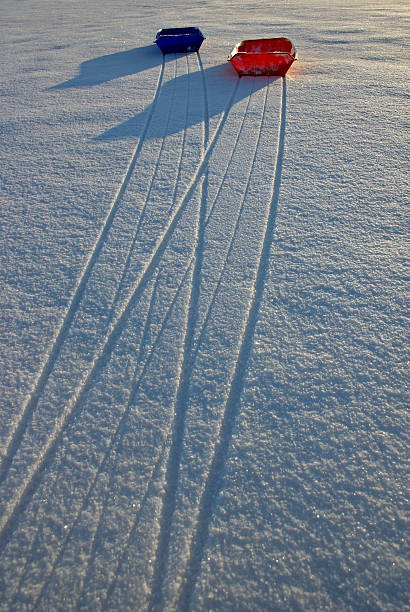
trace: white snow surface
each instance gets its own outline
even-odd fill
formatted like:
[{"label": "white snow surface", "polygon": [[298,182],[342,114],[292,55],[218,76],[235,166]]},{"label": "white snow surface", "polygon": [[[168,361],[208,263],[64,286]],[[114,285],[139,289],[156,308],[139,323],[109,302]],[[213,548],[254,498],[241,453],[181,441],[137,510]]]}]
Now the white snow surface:
[{"label": "white snow surface", "polygon": [[[408,249],[409,11],[405,0],[362,2],[258,0],[229,3],[218,0],[137,2],[129,0],[1,0],[1,175],[0,610],[392,611],[410,610],[409,599]],[[238,77],[226,59],[238,40],[288,36],[299,53],[286,78]],[[199,26],[206,37],[199,54],[162,55],[152,40],[160,27]]]}]

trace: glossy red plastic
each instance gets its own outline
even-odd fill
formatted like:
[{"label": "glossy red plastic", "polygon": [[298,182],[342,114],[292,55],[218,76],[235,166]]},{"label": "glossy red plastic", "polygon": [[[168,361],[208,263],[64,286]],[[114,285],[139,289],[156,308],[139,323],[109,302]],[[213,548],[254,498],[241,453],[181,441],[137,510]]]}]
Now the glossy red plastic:
[{"label": "glossy red plastic", "polygon": [[290,40],[286,38],[273,38],[269,39],[258,39],[242,41],[235,46],[228,58],[234,68],[240,76],[251,75],[261,75],[284,76],[292,64],[295,59],[297,59],[296,50]]}]

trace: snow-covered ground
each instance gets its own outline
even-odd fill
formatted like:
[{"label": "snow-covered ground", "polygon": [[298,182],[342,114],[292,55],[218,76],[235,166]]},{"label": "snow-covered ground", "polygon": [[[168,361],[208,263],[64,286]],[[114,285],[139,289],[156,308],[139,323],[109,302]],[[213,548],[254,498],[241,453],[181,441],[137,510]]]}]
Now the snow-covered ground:
[{"label": "snow-covered ground", "polygon": [[[409,12],[406,0],[338,3],[199,0],[147,3],[128,0],[1,0],[1,128],[1,325],[0,610],[353,610],[410,611],[408,367],[408,196]],[[239,80],[226,58],[239,39],[289,36],[300,55],[285,79],[247,77]],[[158,28],[196,24],[207,36],[199,54],[163,56],[152,42]]]}]

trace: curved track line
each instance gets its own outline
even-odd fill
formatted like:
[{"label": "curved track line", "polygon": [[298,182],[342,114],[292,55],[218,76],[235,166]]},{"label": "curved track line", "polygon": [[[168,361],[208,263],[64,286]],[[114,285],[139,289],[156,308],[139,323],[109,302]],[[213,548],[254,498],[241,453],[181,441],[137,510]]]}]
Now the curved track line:
[{"label": "curved track line", "polygon": [[[122,424],[129,412],[129,401],[126,408],[106,450],[82,502],[80,509],[76,514],[74,519],[61,544],[62,548],[56,558],[51,569],[45,578],[45,582],[37,599],[35,605],[37,605],[57,566],[57,562],[62,556],[67,542],[79,520],[81,514],[88,504],[97,481],[109,459],[114,446],[118,446],[121,441],[121,435],[118,439],[117,445],[116,440],[121,428]],[[29,555],[30,559],[26,561],[26,563],[17,586],[13,593],[12,605],[15,602],[21,590],[29,564],[33,562],[35,556],[34,551],[40,538],[40,533],[41,519],[40,524],[34,537],[30,548]],[[58,481],[57,468],[53,487],[49,496],[48,502],[43,512],[42,516],[47,515],[51,508],[51,502],[54,497],[54,491]],[[149,310],[144,331],[146,329],[153,298],[150,299]],[[175,300],[173,300],[164,320],[168,319],[168,314],[173,305]],[[156,339],[162,334],[162,327]],[[154,294],[157,284],[156,282],[153,291]],[[143,334],[141,342],[142,344],[145,334]],[[141,345],[140,347],[140,357],[141,355]],[[137,371],[138,365],[134,370]],[[177,293],[180,291],[178,287]]]},{"label": "curved track line", "polygon": [[221,426],[211,465],[200,502],[197,523],[195,533],[191,543],[189,558],[182,587],[180,591],[177,609],[181,612],[189,610],[200,569],[214,508],[222,482],[224,470],[231,440],[234,424],[239,411],[240,401],[250,356],[269,265],[269,261],[277,214],[284,153],[286,118],[286,79],[282,76],[282,93],[278,140],[276,158],[269,210],[266,223],[260,258],[255,280],[254,289],[242,338],[240,349],[225,408]]},{"label": "curved track line", "polygon": [[[137,226],[134,232],[123,268],[122,274],[120,278],[110,310],[108,320],[111,321],[114,314],[117,303],[118,303],[127,272],[130,266],[130,262],[145,213],[153,188],[154,183],[159,169],[159,163],[165,144],[170,122],[172,109],[174,104],[176,89],[175,81],[177,74],[177,59],[175,63],[174,85],[172,95],[172,100],[168,107],[168,114],[160,149],[154,171],[150,181],[149,189],[139,216]],[[187,59],[188,88],[188,93],[186,103],[185,127],[182,145],[180,151],[178,166],[177,178],[174,184],[172,198],[171,209],[174,205],[178,182],[181,172],[182,158],[185,146],[188,120],[189,86],[189,65]]]},{"label": "curved track line", "polygon": [[[154,286],[151,293],[149,305],[147,315],[145,318],[144,326],[139,345],[138,355],[136,363],[140,365],[143,361],[143,352],[147,345],[147,341],[155,303],[156,303],[159,280],[159,270],[154,275],[155,277]],[[174,303],[174,300],[172,300],[171,305],[166,314],[164,318],[164,322],[167,318],[168,314]],[[135,380],[138,366],[137,364],[134,372],[133,380]],[[153,345],[151,351],[155,346],[155,344],[158,338],[159,334],[158,334]],[[178,294],[179,289],[178,287],[177,292]],[[185,275],[183,281],[185,280]],[[161,334],[162,326],[160,332]]]},{"label": "curved track line", "polygon": [[[143,360],[143,353],[147,338],[150,318],[151,319],[150,313],[152,310],[158,282],[158,278],[153,289],[153,294],[150,300],[148,315],[147,315],[141,340],[137,362],[142,364]],[[186,110],[185,127],[182,146],[180,152],[178,167],[178,175],[173,193],[174,201],[175,199],[176,190],[181,170],[182,158],[185,147],[189,102],[189,86],[186,104]],[[24,581],[26,570],[23,568],[20,581],[14,593],[19,592]],[[32,543],[30,550],[30,557],[32,558],[34,548],[39,536],[39,529],[37,532]],[[119,289],[117,289],[117,293],[113,301],[114,305],[118,300]],[[158,337],[162,334],[163,326],[157,336],[157,337],[153,346],[155,347]],[[174,303],[173,301],[170,308],[165,316],[164,321],[168,319],[168,314]],[[187,68],[189,74],[189,69],[188,56],[186,56]],[[103,467],[102,463],[96,476],[100,474]],[[167,128],[169,124],[169,117],[171,110],[171,105],[170,108],[167,123]],[[175,87],[173,93],[173,99],[175,96]],[[158,166],[159,152],[156,166]],[[151,179],[151,183],[150,190],[152,185],[153,179]],[[123,277],[123,275],[120,281],[120,285]],[[176,61],[175,63],[175,71],[176,69]],[[149,359],[150,355],[145,359]],[[117,432],[116,431],[114,435],[115,437]],[[51,493],[51,498],[54,496]],[[104,457],[103,464],[105,461]],[[27,560],[26,567],[28,564]],[[165,130],[165,135],[167,131]]]},{"label": "curved track line", "polygon": [[163,462],[166,449],[169,438],[169,435],[164,442],[157,461],[151,473],[146,491],[141,501],[133,524],[128,536],[126,544],[119,558],[116,570],[107,590],[106,596],[101,605],[101,609],[103,610],[107,609],[107,604],[113,593],[116,585],[120,576],[125,557],[129,547],[137,529],[139,523],[144,509],[151,493],[154,484],[159,474],[160,469]]},{"label": "curved track line", "polygon": [[[264,118],[266,111],[267,97],[269,84],[267,84],[264,101],[263,109],[261,115],[260,124],[257,138],[252,160],[249,171],[246,186],[242,196],[241,203],[236,219],[234,231],[231,237],[229,245],[221,273],[213,293],[202,325],[196,343],[194,350],[194,360],[196,357],[204,336],[207,324],[210,318],[211,312],[216,300],[216,297],[221,286],[224,274],[226,270],[229,258],[233,250],[235,239],[239,231],[239,223],[246,201],[246,197],[249,190],[252,173],[255,165],[255,161],[261,138]],[[207,221],[209,220],[209,214]]]},{"label": "curved track line", "polygon": [[200,70],[203,90],[204,110],[204,120],[203,124],[204,130],[204,138],[203,136],[204,148],[205,148],[209,140],[209,110],[208,95],[204,70],[202,60],[199,51],[196,54],[198,65]]},{"label": "curved track line", "polygon": [[173,83],[173,87],[172,98],[169,105],[168,110],[166,126],[165,126],[161,141],[160,151],[157,162],[149,188],[147,196],[145,200],[144,205],[139,218],[133,242],[131,249],[132,249],[135,243],[135,240],[138,234],[144,218],[146,209],[152,192],[154,183],[159,169],[159,162],[163,151],[165,147],[166,138],[168,134],[171,117],[171,112],[173,108],[175,100],[176,89],[176,85],[175,81],[177,77],[177,73],[178,61],[176,55],[175,63],[175,67]]},{"label": "curved track line", "polygon": [[214,134],[208,145],[200,163],[193,175],[190,183],[175,209],[157,242],[150,259],[146,262],[141,274],[132,288],[116,319],[112,324],[103,341],[99,352],[95,355],[90,367],[84,375],[72,397],[60,416],[47,442],[24,482],[8,505],[8,512],[0,519],[0,550],[4,547],[9,537],[13,525],[20,513],[39,484],[43,472],[52,457],[65,429],[77,414],[93,383],[97,372],[101,370],[107,362],[115,344],[123,330],[134,305],[138,300],[150,279],[178,223],[206,168],[233,103],[238,86],[239,79],[237,79],[230,98],[220,119]]},{"label": "curved track line", "polygon": [[[148,605],[149,610],[156,608],[161,601],[162,585],[168,553],[172,519],[175,508],[176,494],[184,433],[188,390],[193,366],[192,351],[195,329],[197,320],[203,257],[206,206],[207,196],[207,170],[206,168],[202,185],[197,224],[195,234],[194,268],[189,299],[181,366],[174,407],[174,418],[172,426],[172,435],[165,480],[165,489],[160,522],[160,530],[154,566],[153,584]],[[204,108],[203,135],[203,151],[205,151],[209,134],[209,119],[207,93],[202,63],[197,55],[202,77]]]},{"label": "curved track line", "polygon": [[168,212],[169,213],[175,205],[176,199],[177,190],[181,175],[182,163],[183,155],[185,151],[187,135],[188,127],[188,120],[190,100],[190,94],[191,90],[190,81],[190,68],[188,59],[188,55],[186,55],[187,70],[188,78],[187,89],[187,93],[185,101],[185,118],[184,131],[182,143],[180,150],[177,175],[174,184],[172,199],[172,201],[169,207]]},{"label": "curved track line", "polygon": [[15,426],[9,437],[9,441],[3,455],[0,470],[0,484],[4,481],[25,430],[41,395],[60,352],[60,350],[68,332],[85,290],[89,277],[103,245],[132,174],[138,157],[144,143],[161,88],[165,64],[163,59],[151,108],[147,116],[145,124],[137,145],[132,154],[126,171],[111,203],[96,241],[78,280],[67,310],[52,342],[47,358],[41,367],[40,372],[24,405],[21,413]]},{"label": "curved track line", "polygon": [[[133,384],[126,410],[114,433],[114,437],[121,433],[122,426],[129,414],[135,394],[149,367],[156,348],[168,321],[168,319],[177,301],[180,291],[183,287],[190,271],[192,266],[192,260],[191,260],[180,284],[170,305],[164,318],[160,329],[156,337],[152,347],[147,357],[143,367],[137,379],[135,370]],[[90,557],[87,564],[86,573],[84,584],[86,584],[88,576],[90,572],[90,566],[93,555],[100,530],[103,517],[104,508],[106,508],[108,497],[112,487],[112,483],[115,472],[117,457],[110,472],[110,479],[107,488],[104,503],[98,521],[97,527],[92,541]],[[116,449],[121,442],[123,434],[119,435]],[[142,345],[140,348],[140,356],[142,353]]]},{"label": "curved track line", "polygon": [[[163,597],[162,590],[166,572],[166,566],[169,554],[169,545],[172,528],[172,521],[175,510],[178,484],[185,429],[188,391],[195,359],[195,354],[193,350],[195,329],[197,324],[203,256],[204,235],[206,224],[206,199],[204,196],[201,202],[199,224],[197,230],[194,274],[189,301],[187,327],[185,338],[181,374],[179,381],[174,410],[174,419],[171,444],[166,475],[166,485],[160,523],[160,531],[156,555],[153,580],[148,610],[162,609],[163,604]],[[235,145],[236,149],[244,123],[243,119]],[[233,154],[224,173],[224,178],[232,160]],[[250,96],[246,108],[244,117],[249,107]],[[223,182],[223,178],[218,194]]]},{"label": "curved track line", "polygon": [[209,211],[206,217],[205,224],[208,224],[219,196],[221,192],[234,156],[236,152],[244,126],[245,118],[247,114],[250,102],[250,98],[253,92],[253,86],[248,96],[247,103],[241,122],[241,124],[236,136],[234,145],[231,150],[228,162],[221,180],[216,194],[210,206]]},{"label": "curved track line", "polygon": [[[189,272],[191,268],[191,263],[187,269],[170,305],[165,316],[162,324],[153,346],[147,358],[141,373],[136,380],[138,364],[135,369],[130,395],[125,409],[118,423],[115,431],[95,474],[81,505],[74,518],[61,543],[59,551],[46,577],[43,585],[34,605],[34,609],[38,606],[65,551],[66,546],[71,535],[80,520],[82,512],[86,509],[97,481],[109,459],[114,448],[117,449],[121,442],[123,434],[123,426],[129,414],[135,394],[148,368],[158,342],[165,328],[171,313],[176,303],[181,290],[184,285]],[[110,475],[110,481],[106,491],[105,501],[104,508],[112,485],[112,479],[115,469],[117,457]],[[95,542],[99,531],[102,515],[100,517],[94,538],[93,543]]]},{"label": "curved track line", "polygon": [[161,157],[164,147],[169,127],[171,116],[171,112],[174,105],[176,89],[175,81],[177,73],[177,60],[174,61],[174,73],[172,95],[168,108],[167,120],[165,125],[160,148],[152,175],[149,184],[149,188],[140,213],[138,217],[138,222],[128,249],[127,255],[123,266],[123,270],[112,302],[109,315],[107,320],[111,321],[117,304],[119,299],[125,278],[130,265],[130,262],[137,238],[145,213],[153,188],[154,183],[158,172]]},{"label": "curved track line", "polygon": [[[50,507],[50,500],[54,498],[55,491],[59,481],[58,474],[62,461],[61,457],[57,465],[52,478],[51,485],[48,489],[48,500],[41,506],[39,505],[39,509],[36,515],[36,521],[38,524],[37,529],[31,538],[31,543],[28,551],[25,557],[25,561],[24,566],[21,570],[17,585],[13,589],[10,595],[10,610],[17,603],[17,599],[21,590],[30,565],[35,559],[34,551],[40,540],[40,532],[43,525],[43,518],[47,515],[47,511]],[[38,514],[41,507],[43,509],[40,520]]]}]

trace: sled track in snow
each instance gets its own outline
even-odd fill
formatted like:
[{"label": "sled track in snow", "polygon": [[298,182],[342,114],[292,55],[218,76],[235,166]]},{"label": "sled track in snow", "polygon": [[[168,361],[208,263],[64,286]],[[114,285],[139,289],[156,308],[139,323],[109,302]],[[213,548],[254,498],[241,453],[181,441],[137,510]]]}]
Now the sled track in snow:
[{"label": "sled track in snow", "polygon": [[[144,201],[128,250],[123,269],[112,303],[109,319],[111,321],[114,315],[116,307],[119,301],[124,281],[130,266],[131,259],[137,240],[138,236],[154,186],[155,180],[159,171],[161,156],[163,152],[169,127],[172,112],[175,102],[175,96],[178,59],[174,61],[175,70],[174,74],[171,103],[168,106],[167,120],[165,124],[160,147],[154,169]],[[172,203],[174,203],[176,191],[178,183],[178,178],[180,173],[185,143],[187,124],[187,119],[185,119],[185,125],[183,143],[179,154],[177,179],[174,185],[172,199]],[[187,118],[189,98],[189,87],[185,111]],[[189,77],[189,64],[188,59],[186,56],[187,73]]]},{"label": "sled track in snow", "polygon": [[[172,427],[171,445],[168,458],[165,497],[163,504],[160,532],[154,570],[154,586],[153,593],[160,594],[160,588],[156,589],[155,585],[163,574],[163,566],[167,557],[166,553],[169,541],[169,531],[174,507],[183,437],[186,406],[186,397],[192,369],[192,355],[193,339],[197,321],[203,253],[203,247],[207,198],[207,171],[205,169],[201,190],[199,209],[197,216],[197,224],[195,230],[194,267],[188,304],[183,347],[182,360],[174,405],[174,419]],[[206,86],[202,64],[198,54],[198,60],[202,78],[204,106],[203,139],[203,155],[205,153],[209,138],[209,116]]]},{"label": "sled track in snow", "polygon": [[216,195],[215,195],[207,213],[205,221],[206,226],[209,222],[211,217],[226,180],[229,175],[229,170],[232,164],[234,156],[236,154],[244,126],[245,120],[248,110],[250,101],[250,97],[248,97],[247,103],[244,114],[242,118],[240,126],[235,137],[235,140],[231,149],[224,173],[220,180],[218,189]]},{"label": "sled track in snow", "polygon": [[[210,319],[211,313],[216,300],[216,298],[222,283],[223,277],[228,265],[229,257],[234,247],[234,242],[239,230],[239,223],[246,201],[246,197],[248,193],[251,179],[256,157],[260,143],[264,118],[266,110],[268,87],[267,85],[266,89],[264,102],[264,106],[261,117],[261,121],[257,139],[253,155],[252,163],[249,169],[246,186],[241,199],[241,203],[237,214],[234,231],[231,237],[230,241],[221,272],[213,293],[195,346],[193,359],[195,359],[200,346],[208,323]],[[208,224],[213,209],[212,206],[207,219]]]},{"label": "sled track in snow", "polygon": [[0,484],[4,481],[25,430],[42,393],[59,354],[83,295],[88,281],[111,226],[118,207],[132,175],[148,131],[161,87],[165,65],[164,57],[154,94],[152,105],[137,145],[133,151],[126,171],[114,196],[96,241],[78,280],[67,310],[61,323],[55,335],[50,349],[45,361],[41,367],[40,372],[13,430],[10,435],[8,445],[4,452],[0,469]]},{"label": "sled track in snow", "polygon": [[[125,420],[129,415],[130,409],[135,392],[147,371],[156,348],[168,321],[169,316],[175,305],[181,289],[187,278],[192,266],[192,260],[187,269],[164,318],[159,332],[149,353],[144,360],[143,354],[147,336],[148,324],[151,318],[150,314],[153,304],[158,282],[158,277],[153,289],[153,295],[149,302],[148,313],[145,322],[144,331],[141,339],[137,364],[133,377],[132,388],[127,407],[122,416],[112,437],[111,441],[85,496],[80,509],[66,533],[62,547],[46,581],[47,585],[52,576],[63,554],[66,545],[81,516],[81,514],[87,506],[98,479],[109,460],[112,452],[116,449],[121,442],[122,436],[120,432]],[[172,198],[174,202],[185,142],[187,123],[187,112],[189,100],[189,94],[186,101],[184,134],[183,141],[179,156],[178,169],[178,176],[174,186]],[[163,149],[171,112],[172,106],[170,104],[166,127],[164,131],[161,148],[156,160],[156,168],[150,182],[149,193],[152,188],[156,170],[159,165],[160,156]],[[31,558],[35,543],[31,547],[30,556]],[[17,588],[18,593],[22,581],[21,580]],[[141,373],[137,377],[138,369],[141,369]],[[185,60],[188,67],[188,58],[184,57]],[[149,197],[148,195],[145,199],[145,205]],[[42,593],[46,590],[44,585]],[[175,60],[175,72],[177,62]],[[97,528],[96,535],[100,529]],[[42,598],[40,594],[38,601]],[[118,299],[118,290],[116,296]],[[206,130],[209,131],[207,125]]]},{"label": "sled track in snow", "polygon": [[[194,264],[190,295],[188,302],[187,322],[185,326],[185,336],[183,346],[182,364],[180,367],[180,374],[177,386],[175,405],[175,413],[178,413],[178,406],[183,400],[190,374],[190,363],[197,312],[199,297],[199,286],[201,273],[203,253],[203,238],[207,197],[207,169],[205,169],[202,182],[199,209],[197,216],[198,218],[194,239],[195,243],[193,260]],[[196,54],[201,76],[203,91],[204,118],[203,123],[203,139],[202,154],[205,155],[209,139],[209,115],[207,93],[206,85],[202,62],[199,53]],[[113,592],[120,573],[120,569],[127,549],[137,525],[139,518],[139,514],[135,522],[126,547],[121,556],[119,564],[112,583],[109,586],[105,603],[109,600]],[[180,173],[180,162],[179,164],[177,185]],[[173,454],[172,446],[169,455]],[[189,94],[187,97],[187,105],[189,100]]]},{"label": "sled track in snow", "polygon": [[[120,574],[121,566],[133,536],[139,524],[142,512],[149,497],[150,491],[157,477],[160,468],[164,459],[164,455],[168,445],[168,436],[160,449],[159,456],[156,462],[149,478],[145,493],[140,504],[131,528],[128,533],[126,539],[126,543],[119,552],[116,570],[108,588],[105,600],[106,603],[114,589]],[[191,261],[164,319],[161,328],[139,375],[135,378],[126,410],[116,430],[115,435],[118,439],[116,447],[121,443],[121,430],[129,414],[130,409],[133,404],[133,397],[150,366],[152,357],[161,336],[167,324],[170,315],[175,306],[179,296],[180,291],[183,287],[192,269],[192,261]],[[80,595],[80,600],[84,598],[84,591],[91,572],[91,566],[95,558],[95,550],[101,530],[108,499],[113,487],[113,479],[116,473],[117,461],[116,457],[109,476],[109,483],[106,489],[106,493],[101,511],[98,520],[97,527],[91,545],[91,553],[87,563],[86,574],[82,591]],[[143,340],[140,347],[142,353],[143,347]],[[107,460],[109,457],[109,453],[107,453]]]},{"label": "sled track in snow", "polygon": [[[65,429],[73,420],[92,387],[96,374],[106,364],[132,310],[151,278],[188,203],[204,173],[233,103],[238,86],[237,80],[229,100],[220,118],[216,129],[205,150],[201,160],[193,175],[189,184],[170,216],[166,225],[158,239],[151,255],[123,303],[92,362],[90,367],[84,374],[71,399],[65,407],[40,455],[30,471],[25,481],[17,491],[0,523],[0,550],[6,545],[16,520],[36,489],[43,473],[55,452]],[[8,454],[7,468],[9,467],[22,435],[55,362],[85,288],[86,283],[114,216],[114,210],[126,188],[136,163],[137,157],[142,147],[142,143],[136,148],[124,179],[118,191],[111,211],[98,240],[98,251],[94,248],[79,283],[67,315],[53,345],[52,354],[48,359],[29,402],[30,410],[24,410],[25,417],[20,421],[21,426],[14,437],[13,452]],[[163,71],[162,67],[155,96],[157,98]],[[144,132],[144,138],[148,130],[149,117]],[[3,478],[7,475],[5,471]]]},{"label": "sled track in snow", "polygon": [[[132,392],[131,391],[126,409],[120,419],[107,448],[84,497],[79,510],[72,521],[69,528],[66,532],[64,539],[58,552],[57,557],[47,575],[39,597],[37,599],[38,604],[57,566],[58,560],[62,559],[66,545],[81,517],[81,515],[89,503],[99,478],[110,460],[112,452],[117,449],[122,437],[121,430],[130,410]],[[14,599],[18,597],[28,566],[33,560],[35,553],[35,549],[39,538],[40,528],[38,528],[35,536],[32,542],[26,563],[21,574],[21,577],[13,595]],[[168,312],[164,318],[163,325],[153,346],[153,349],[146,359],[146,361],[143,367],[143,371],[147,368],[153,351],[159,339],[168,319],[169,314],[175,305],[176,299],[180,289],[186,277],[186,274],[180,287],[177,290],[175,297],[170,306]],[[57,473],[48,504],[44,509],[42,515],[42,519],[51,512],[51,501],[54,497],[56,481],[58,480]],[[142,336],[137,363],[141,363],[142,352],[146,335],[146,329]],[[149,306],[151,309],[157,285],[157,281],[153,288]],[[134,373],[133,382],[134,387],[137,374],[137,368]],[[146,322],[146,327],[149,320],[149,311]],[[112,467],[110,478],[111,483],[113,468]]]},{"label": "sled track in snow", "polygon": [[118,559],[116,570],[113,577],[108,586],[105,598],[102,604],[102,609],[106,610],[109,601],[114,591],[121,574],[121,570],[125,561],[125,557],[140,521],[142,516],[143,511],[146,505],[164,459],[165,453],[167,446],[168,438],[161,449],[161,452],[149,478],[146,491],[141,501],[125,545]]},{"label": "sled track in snow", "polygon": [[[80,503],[70,519],[49,566],[42,577],[38,593],[32,597],[36,609],[48,593],[68,547],[97,490],[101,487],[100,478],[105,474],[108,478],[102,489],[101,505],[90,542],[77,598],[78,605],[87,606],[87,587],[92,577],[97,558],[97,548],[109,509],[109,497],[114,489],[114,481],[120,456],[118,451],[137,392],[149,369],[167,325],[190,278],[174,403],[172,429],[159,446],[133,519],[123,533],[102,601],[103,610],[107,608],[120,581],[128,550],[135,539],[141,518],[162,470],[166,476],[148,605],[151,611],[164,608],[164,589],[183,450],[189,386],[200,346],[212,314],[238,233],[260,144],[266,109],[269,85],[267,85],[251,162],[220,272],[200,327],[198,321],[205,234],[237,151],[254,89],[248,94],[245,109],[212,201],[208,201],[208,165],[237,95],[241,80],[237,80],[211,137],[205,74],[199,52],[197,58],[203,90],[203,138],[201,158],[184,192],[177,198],[187,134],[189,99],[189,63],[186,57],[188,93],[185,102],[185,124],[167,220],[138,276],[125,293],[125,281],[159,168],[172,113],[173,103],[169,107],[160,147],[151,177],[127,251],[108,315],[109,326],[88,367],[82,374],[38,457],[30,466],[24,480],[14,493],[0,522],[0,551],[4,548],[12,535],[22,512],[39,486],[45,472],[58,451],[68,428],[73,426],[99,375],[108,362],[138,302],[153,281],[128,396],[115,423],[108,443],[82,496]],[[234,425],[237,416],[265,284],[276,219],[284,153],[286,118],[286,79],[282,78],[278,139],[271,194],[255,277],[219,431],[208,473],[204,475],[204,488],[200,498],[198,514],[189,547],[189,557],[178,593],[178,609],[189,610],[195,590],[215,505],[222,481]],[[135,169],[150,128],[164,78],[166,62],[163,58],[152,103],[141,134],[91,252],[78,280],[67,310],[55,336],[48,354],[11,436],[0,469],[0,484],[7,480],[16,453],[61,352],[118,209]],[[158,267],[194,192],[199,195],[191,256],[170,303],[147,352],[150,322],[153,313],[159,279]],[[36,564],[36,548],[42,536],[39,525],[32,538],[26,561],[12,594],[12,604],[17,605],[31,567]],[[175,100],[176,61],[172,96]],[[47,514],[47,504],[42,513]]]},{"label": "sled track in snow", "polygon": [[[112,436],[110,443],[99,465],[82,503],[65,535],[55,560],[48,574],[34,607],[38,605],[57,567],[59,562],[62,558],[68,541],[79,521],[83,512],[87,508],[98,479],[107,465],[114,450],[120,445],[123,433],[124,424],[129,414],[133,401],[135,393],[139,385],[150,365],[152,356],[154,354],[156,346],[168,322],[169,317],[176,304],[182,289],[188,277],[192,265],[189,265],[164,318],[163,322],[153,346],[143,365],[141,372],[138,375],[138,364],[136,367],[133,377],[132,385],[128,401],[125,409]],[[100,515],[92,544],[92,551],[95,550],[95,543],[97,542],[101,527],[101,521],[108,497],[112,489],[112,482],[117,462],[117,456],[113,461],[114,465],[110,471],[109,483],[106,489],[106,495]],[[144,499],[147,499],[148,494],[162,461],[163,454],[166,446],[166,443],[160,451],[160,455],[151,476],[148,480],[148,484]],[[138,523],[139,517],[145,504],[141,502],[134,525],[134,529]],[[92,558],[92,553],[87,568],[87,576]],[[144,335],[141,341],[140,351],[142,351],[143,347]],[[156,284],[152,290],[155,294]]]},{"label": "sled track in snow", "polygon": [[[165,317],[160,331],[147,359],[137,381],[136,377],[138,365],[134,374],[134,379],[127,407],[122,416],[98,470],[78,512],[69,530],[66,534],[62,546],[37,599],[36,605],[39,603],[64,553],[65,547],[71,535],[90,499],[92,492],[97,480],[115,447],[119,446],[121,439],[121,429],[128,415],[132,404],[133,396],[149,366],[150,358],[154,353],[156,344],[164,329],[169,315],[175,304],[180,290],[183,285],[192,266],[192,260],[177,291]],[[203,145],[202,149],[204,155],[209,137],[209,116],[205,82],[202,65],[199,54],[196,54],[202,77],[204,100]],[[115,587],[122,562],[133,533],[137,527],[144,504],[141,504],[131,531],[127,539],[128,543],[122,553],[117,570],[107,592],[106,600],[108,600]],[[194,276],[191,286],[192,290],[199,282],[201,255],[201,239],[197,235],[195,253],[195,267]],[[206,189],[205,185],[207,171],[204,171],[204,178],[200,202],[198,235],[203,231],[206,201]],[[111,471],[110,482],[106,490],[106,499],[100,514],[92,545],[92,551],[98,538],[108,495],[112,488],[112,477],[115,472],[115,465]],[[184,138],[179,159],[178,175],[174,188],[174,197],[179,178],[187,125],[187,113],[189,102],[189,88],[186,101]],[[151,297],[145,327],[140,346],[138,364],[141,360],[148,321],[150,320],[150,312],[153,302],[153,297]],[[166,444],[160,452],[160,459],[153,472],[152,478],[148,482],[152,483],[161,463]],[[84,586],[86,585],[94,553],[91,552],[86,571],[86,577],[84,581]],[[163,137],[164,142],[171,111],[170,106],[166,128]],[[148,194],[151,190],[156,171],[155,169],[150,185]],[[163,144],[157,158],[156,167],[158,166]],[[185,329],[194,330],[194,322]],[[197,301],[200,294],[193,291],[190,293],[195,295]],[[151,485],[148,486],[144,499],[148,496]],[[135,243],[138,227],[132,240]],[[153,290],[155,296],[156,283]],[[149,200],[149,194],[144,203]],[[192,338],[188,341],[192,344]]]},{"label": "sled track in snow", "polygon": [[210,523],[213,515],[213,509],[222,483],[223,475],[232,435],[234,424],[239,411],[240,401],[253,344],[253,340],[258,318],[259,309],[265,285],[277,214],[284,154],[286,119],[286,79],[282,76],[282,91],[278,140],[271,197],[256,277],[248,314],[241,341],[238,355],[220,430],[211,465],[200,502],[196,528],[191,544],[190,553],[184,580],[179,596],[178,610],[188,611],[199,573],[204,551],[208,536]]},{"label": "sled track in snow", "polygon": [[[183,354],[183,361],[174,410],[175,416],[166,476],[166,488],[163,503],[159,541],[157,550],[151,600],[148,607],[151,611],[161,606],[162,581],[165,575],[165,569],[168,556],[173,514],[174,514],[183,444],[184,440],[188,390],[196,357],[198,344],[207,322],[208,316],[206,316],[200,332],[199,340],[194,347],[194,334],[196,330],[200,291],[199,283],[201,274],[204,232],[227,175],[240,139],[249,107],[251,97],[254,92],[254,80],[248,96],[244,114],[226,168],[216,195],[207,216],[205,209],[206,201],[201,207],[201,211],[197,239],[198,251],[190,297],[187,329]],[[208,312],[209,313],[218,290],[237,231],[239,220],[246,198],[261,134],[261,128],[266,106],[267,92],[266,88],[264,106],[261,116],[261,122],[257,141],[254,149],[253,160],[249,169],[247,182],[237,217],[234,231],[230,243],[221,276],[214,292]]]}]

